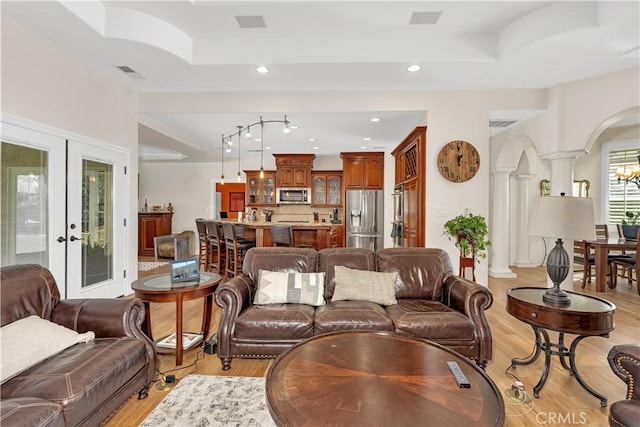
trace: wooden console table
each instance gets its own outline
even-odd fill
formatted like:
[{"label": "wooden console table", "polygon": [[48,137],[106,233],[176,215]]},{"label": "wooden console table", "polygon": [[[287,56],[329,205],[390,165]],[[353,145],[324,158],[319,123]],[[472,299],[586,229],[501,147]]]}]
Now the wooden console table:
[{"label": "wooden console table", "polygon": [[154,237],[172,234],[172,220],[173,212],[164,211],[162,212],[142,212],[138,213],[138,256],[147,256],[154,256]]}]

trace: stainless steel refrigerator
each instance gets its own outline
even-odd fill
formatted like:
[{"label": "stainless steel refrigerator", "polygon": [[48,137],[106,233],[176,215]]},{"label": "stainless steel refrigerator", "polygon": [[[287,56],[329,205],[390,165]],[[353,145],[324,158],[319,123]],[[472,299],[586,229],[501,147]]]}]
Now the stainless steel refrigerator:
[{"label": "stainless steel refrigerator", "polygon": [[347,247],[365,248],[375,250],[383,248],[384,243],[383,232],[384,199],[382,190],[346,190],[345,210],[346,222],[345,226],[346,242]]}]

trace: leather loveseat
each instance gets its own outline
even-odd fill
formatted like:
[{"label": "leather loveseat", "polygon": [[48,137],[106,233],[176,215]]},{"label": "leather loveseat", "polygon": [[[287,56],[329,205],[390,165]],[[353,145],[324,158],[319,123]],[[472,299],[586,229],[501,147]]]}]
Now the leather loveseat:
[{"label": "leather loveseat", "polygon": [[[391,248],[374,251],[358,248],[331,248],[318,251],[313,249],[265,247],[248,250],[241,274],[220,285],[216,292],[216,300],[222,311],[218,334],[218,354],[224,370],[230,369],[232,358],[273,358],[293,345],[315,335],[344,330],[380,330],[406,334],[434,341],[473,359],[483,369],[492,357],[492,338],[490,328],[484,313],[492,304],[492,295],[486,287],[454,275],[448,254],[444,250],[425,248]],[[254,304],[260,269],[270,271],[308,273],[326,272],[324,294],[326,305],[314,306],[303,304]],[[399,273],[394,285],[397,304],[384,306],[372,302],[356,300],[332,301],[334,290],[336,265],[351,269]]]},{"label": "leather loveseat", "polygon": [[4,382],[0,388],[0,426],[96,426],[104,422],[137,391],[139,399],[147,397],[149,387],[155,375],[155,350],[153,344],[140,328],[145,316],[144,304],[136,298],[90,299],[75,299],[61,300],[55,280],[46,268],[32,264],[5,267],[1,269],[0,297],[1,301],[0,314],[2,327],[35,315],[50,322],[34,321],[46,324],[53,323],[80,333],[92,331],[96,338],[86,343],[75,344],[18,373]]}]

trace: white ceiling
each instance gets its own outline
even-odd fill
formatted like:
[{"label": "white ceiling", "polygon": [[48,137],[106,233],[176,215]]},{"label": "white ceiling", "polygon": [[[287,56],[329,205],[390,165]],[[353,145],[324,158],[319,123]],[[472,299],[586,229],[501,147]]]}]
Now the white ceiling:
[{"label": "white ceiling", "polygon": [[[557,84],[639,65],[640,29],[640,1],[621,2],[535,1],[209,1],[204,0],[40,2],[3,0],[2,10],[140,93],[163,92],[239,92],[248,96],[259,91],[495,89],[500,88],[547,88]],[[155,148],[156,153],[169,149],[184,161],[209,161],[220,157],[220,135],[236,131],[236,125],[254,124],[262,114],[265,120],[282,120],[285,114],[298,128],[283,138],[278,124],[265,127],[265,144],[275,152],[311,152],[317,143],[319,155],[358,150],[363,145],[369,150],[389,149],[397,145],[415,125],[425,124],[425,111],[381,112],[302,113],[293,111],[266,114],[259,111],[251,113],[143,113],[140,118],[139,144]],[[536,113],[532,111],[495,111],[490,118],[520,120]],[[262,17],[265,28],[240,28],[237,17]],[[411,24],[411,18],[439,18],[435,24]],[[259,143],[243,141],[243,150],[259,150]],[[413,74],[405,70],[409,64],[419,64],[423,69]],[[115,67],[128,66],[137,73],[133,78]],[[254,68],[266,64],[272,72],[258,75]],[[368,120],[374,115],[382,119],[376,124]]]}]

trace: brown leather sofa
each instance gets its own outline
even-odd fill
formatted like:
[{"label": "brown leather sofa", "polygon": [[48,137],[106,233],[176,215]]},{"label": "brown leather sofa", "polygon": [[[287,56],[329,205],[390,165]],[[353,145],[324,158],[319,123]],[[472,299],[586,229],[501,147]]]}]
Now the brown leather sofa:
[{"label": "brown leather sofa", "polygon": [[46,268],[33,264],[4,267],[0,271],[1,326],[34,315],[81,333],[93,330],[96,339],[86,344],[76,344],[5,381],[0,388],[0,426],[97,426],[107,419],[137,391],[139,399],[146,398],[155,373],[155,350],[153,344],[140,328],[145,316],[144,306],[139,299],[75,299],[61,300],[55,279]]},{"label": "brown leather sofa", "polygon": [[[393,248],[374,251],[356,248],[333,248],[317,251],[313,249],[265,247],[250,249],[244,261],[242,274],[220,285],[216,292],[216,302],[223,309],[218,332],[218,353],[224,371],[230,369],[232,358],[273,358],[293,345],[315,335],[344,330],[380,330],[406,334],[434,341],[473,359],[483,368],[492,357],[492,335],[484,313],[492,304],[492,295],[486,287],[454,275],[448,254],[441,249],[418,248]],[[300,304],[253,305],[260,269],[283,272],[326,272],[325,297],[327,304],[317,307]],[[398,304],[385,307],[368,301],[331,301],[335,284],[334,267],[339,265],[354,269],[400,273],[396,285],[396,297]]]},{"label": "brown leather sofa", "polygon": [[611,405],[609,415],[609,424],[613,427],[631,427],[640,425],[640,344],[622,344],[613,346],[608,355],[608,361],[613,372],[627,384],[627,391],[625,399],[616,402]]}]

